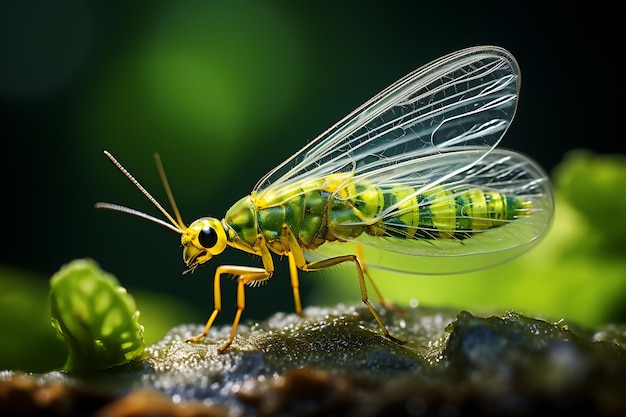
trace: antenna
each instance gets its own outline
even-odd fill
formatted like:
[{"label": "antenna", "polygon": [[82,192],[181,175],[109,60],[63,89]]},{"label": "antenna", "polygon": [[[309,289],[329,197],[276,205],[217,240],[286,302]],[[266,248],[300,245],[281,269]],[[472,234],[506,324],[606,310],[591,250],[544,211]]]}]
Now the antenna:
[{"label": "antenna", "polygon": [[153,222],[168,228],[180,234],[184,233],[186,228],[176,204],[170,187],[159,155],[155,153],[155,161],[162,181],[169,200],[177,220],[174,219],[163,207],[130,173],[112,154],[105,150],[104,153],[119,170],[140,190],[164,216],[168,219],[170,223],[140,211],[120,205],[103,202],[99,202],[95,204],[96,208],[121,212],[133,215]]}]

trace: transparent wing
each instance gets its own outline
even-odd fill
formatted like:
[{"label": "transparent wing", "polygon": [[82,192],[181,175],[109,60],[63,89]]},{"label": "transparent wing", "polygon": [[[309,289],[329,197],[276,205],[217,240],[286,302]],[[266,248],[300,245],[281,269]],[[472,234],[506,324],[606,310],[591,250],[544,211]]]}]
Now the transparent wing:
[{"label": "transparent wing", "polygon": [[356,177],[365,176],[374,171],[379,178],[385,177],[391,180],[397,165],[411,165],[417,168],[422,162],[448,149],[474,145],[483,148],[483,155],[475,155],[475,160],[467,160],[465,165],[441,174],[439,178],[430,177],[434,185],[467,170],[497,145],[514,117],[519,89],[519,68],[514,58],[506,50],[492,46],[481,46],[466,49],[447,55],[412,72],[384,90],[340,121],[263,177],[253,189],[261,199],[266,192],[274,198],[289,194],[306,179],[317,179],[333,173],[352,171]]},{"label": "transparent wing", "polygon": [[[549,225],[553,211],[553,199],[550,184],[546,175],[538,165],[522,154],[502,149],[495,149],[487,154],[480,148],[465,147],[461,149],[451,148],[438,154],[423,159],[415,170],[399,175],[401,184],[413,187],[415,192],[391,206],[376,217],[384,223],[395,216],[399,207],[409,212],[417,207],[405,204],[413,197],[432,188],[430,184],[443,176],[449,177],[440,184],[446,190],[458,193],[471,189],[496,192],[518,199],[528,207],[520,217],[504,222],[509,224],[483,231],[466,232],[473,237],[466,239],[432,239],[416,238],[408,239],[396,236],[374,236],[364,233],[351,240],[362,245],[368,267],[408,273],[435,274],[469,271],[504,262],[519,255],[533,246],[543,234]],[[306,253],[307,259],[313,260],[354,253],[353,246],[342,242],[328,242],[311,252]],[[472,163],[472,167],[455,176],[447,176],[451,172],[455,172],[480,157],[480,162]],[[336,225],[358,227],[364,224],[355,223]],[[420,237],[436,230],[423,230]],[[427,204],[436,204],[436,200],[430,200]],[[394,223],[389,223],[392,232]],[[478,221],[488,219],[472,219]]]},{"label": "transparent wing", "polygon": [[[375,219],[365,219],[363,223],[342,224],[337,226],[358,227],[378,221],[393,223],[395,212],[402,204],[407,211],[406,203],[414,196],[439,187],[456,192],[473,188],[500,193],[527,201],[531,211],[504,226],[477,233],[470,239],[450,239],[406,238],[395,236],[375,236],[363,232],[353,240],[363,247],[368,266],[404,272],[433,274],[466,271],[505,261],[528,249],[547,228],[553,209],[552,194],[546,176],[535,163],[518,153],[495,149],[514,117],[519,93],[520,74],[516,60],[505,50],[490,45],[461,50],[443,57],[411,73],[384,90],[340,121],[262,178],[254,188],[257,198],[279,202],[281,196],[292,196],[309,181],[314,181],[331,174],[348,173],[345,186],[360,182],[383,188],[396,185],[412,187],[414,193],[380,212]],[[314,251],[306,252],[307,259],[312,260],[354,253],[354,247],[344,242],[326,242]],[[338,191],[333,198],[341,198]]]}]

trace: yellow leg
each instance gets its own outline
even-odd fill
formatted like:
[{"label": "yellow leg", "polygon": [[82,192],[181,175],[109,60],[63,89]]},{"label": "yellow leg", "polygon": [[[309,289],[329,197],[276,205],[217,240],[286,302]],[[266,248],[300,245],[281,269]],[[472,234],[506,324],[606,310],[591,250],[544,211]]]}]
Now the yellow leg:
[{"label": "yellow leg", "polygon": [[288,252],[289,267],[292,287],[295,307],[295,310],[298,315],[302,316],[302,308],[300,296],[298,275],[296,262],[292,252]]},{"label": "yellow leg", "polygon": [[406,312],[404,310],[385,298],[372,278],[370,274],[366,264],[361,244],[355,244],[356,252],[357,257],[361,265],[362,270],[364,274],[375,291],[379,300],[380,304],[387,309],[395,312],[403,316],[406,316]]},{"label": "yellow leg", "polygon": [[222,274],[228,274],[237,275],[237,311],[233,323],[231,333],[229,338],[223,345],[218,348],[218,353],[222,353],[234,340],[241,315],[245,307],[245,295],[244,286],[250,282],[266,280],[271,277],[272,273],[263,268],[240,266],[222,265],[217,268],[214,279],[214,310],[207,322],[204,331],[197,336],[186,339],[185,342],[196,342],[207,335],[214,321],[221,309],[221,287],[220,278]]},{"label": "yellow leg", "polygon": [[[356,255],[348,255],[331,258],[309,263],[306,262],[302,250],[289,226],[285,224],[282,229],[282,238],[289,248],[289,257],[298,268],[304,271],[314,271],[324,269],[338,265],[344,262],[353,262],[357,270],[362,301],[367,307],[377,322],[383,333],[386,337],[395,342],[402,344],[402,341],[392,336],[388,331],[382,320],[372,305],[368,298],[363,270],[359,261]],[[292,286],[293,284],[293,274],[292,276]]]}]

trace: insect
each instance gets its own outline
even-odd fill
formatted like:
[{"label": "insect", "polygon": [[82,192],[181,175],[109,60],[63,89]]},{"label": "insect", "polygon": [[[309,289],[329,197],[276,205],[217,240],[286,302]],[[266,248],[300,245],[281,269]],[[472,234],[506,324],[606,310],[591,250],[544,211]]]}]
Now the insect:
[{"label": "insect", "polygon": [[385,89],[341,120],[260,179],[250,194],[237,201],[222,218],[203,217],[186,226],[179,213],[158,155],[154,157],[175,217],[171,216],[109,152],[104,152],[116,166],[158,209],[168,221],[117,204],[97,203],[96,207],[132,214],[162,225],[180,234],[185,265],[190,273],[230,246],[261,257],[263,267],[225,265],[217,266],[214,277],[214,308],[202,333],[187,340],[196,341],[206,336],[221,308],[220,277],[225,274],[237,276],[237,309],[229,339],[218,348],[221,353],[233,342],[244,306],[244,285],[269,280],[275,272],[273,254],[287,257],[296,312],[302,314],[297,271],[315,271],[346,263],[354,265],[362,299],[386,337],[398,341],[389,332],[368,298],[366,280],[372,285],[382,303],[387,304],[371,279],[370,268],[379,268],[408,273],[429,274],[467,271],[503,262],[527,250],[547,230],[553,210],[553,197],[547,176],[535,162],[516,152],[496,148],[514,118],[520,87],[520,72],[517,62],[507,50],[492,46],[479,46],[458,51],[442,57],[414,71]]}]

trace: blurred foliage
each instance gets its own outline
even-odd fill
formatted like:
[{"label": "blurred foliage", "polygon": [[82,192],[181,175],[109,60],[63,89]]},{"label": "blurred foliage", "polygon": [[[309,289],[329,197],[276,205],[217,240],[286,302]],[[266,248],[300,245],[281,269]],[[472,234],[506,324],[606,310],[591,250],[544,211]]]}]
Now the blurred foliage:
[{"label": "blurred foliage", "polygon": [[[426,276],[392,274],[373,270],[372,275],[385,297],[401,305],[407,303],[437,306],[447,306],[474,311],[513,310],[556,320],[562,318],[589,325],[626,320],[626,257],[624,251],[626,204],[625,195],[620,192],[626,179],[626,166],[624,155],[597,155],[583,150],[570,152],[554,171],[553,176],[556,198],[553,224],[541,242],[527,253],[506,264],[466,274]],[[353,268],[341,267],[341,272],[327,272],[333,279],[323,278],[311,298],[314,303],[331,304],[338,301],[359,299],[358,283]],[[370,288],[369,295],[375,299],[375,293]]]},{"label": "blurred foliage", "polygon": [[[193,1],[170,4],[150,22],[149,35],[126,47],[125,58],[98,69],[94,75],[97,81],[90,85],[84,93],[77,128],[90,140],[80,144],[91,149],[95,143],[114,152],[130,142],[148,142],[151,147],[148,152],[158,150],[164,154],[171,153],[183,144],[194,149],[193,154],[185,156],[185,162],[191,164],[210,163],[213,182],[221,181],[228,172],[229,163],[237,159],[241,149],[253,136],[279,122],[293,99],[301,72],[298,47],[289,22],[261,3],[250,2],[244,9],[227,3]],[[136,149],[143,155],[149,155],[143,146]],[[221,155],[206,161],[206,155]]]},{"label": "blurred foliage", "polygon": [[64,339],[69,349],[69,356],[63,368],[69,371],[82,371],[96,369],[104,369],[129,363],[130,361],[140,359],[144,351],[143,326],[138,322],[140,313],[136,308],[133,297],[120,285],[114,276],[105,272],[92,260],[74,260],[61,268],[50,280],[50,300],[52,325]]},{"label": "blurred foliage", "polygon": [[608,252],[615,251],[623,257],[626,246],[626,193],[621,191],[625,189],[626,179],[626,155],[617,154],[605,155],[594,155],[591,151],[580,150],[570,152],[566,157],[565,162],[558,167],[555,172],[555,186],[570,205],[574,207],[584,218],[588,224],[587,237]]},{"label": "blurred foliage", "polygon": [[62,366],[67,357],[67,347],[56,335],[55,331],[50,325],[49,290],[48,282],[35,274],[21,270],[0,267],[0,326],[3,330],[4,337],[0,346],[0,369],[7,369],[20,370],[28,372],[41,372]]}]

